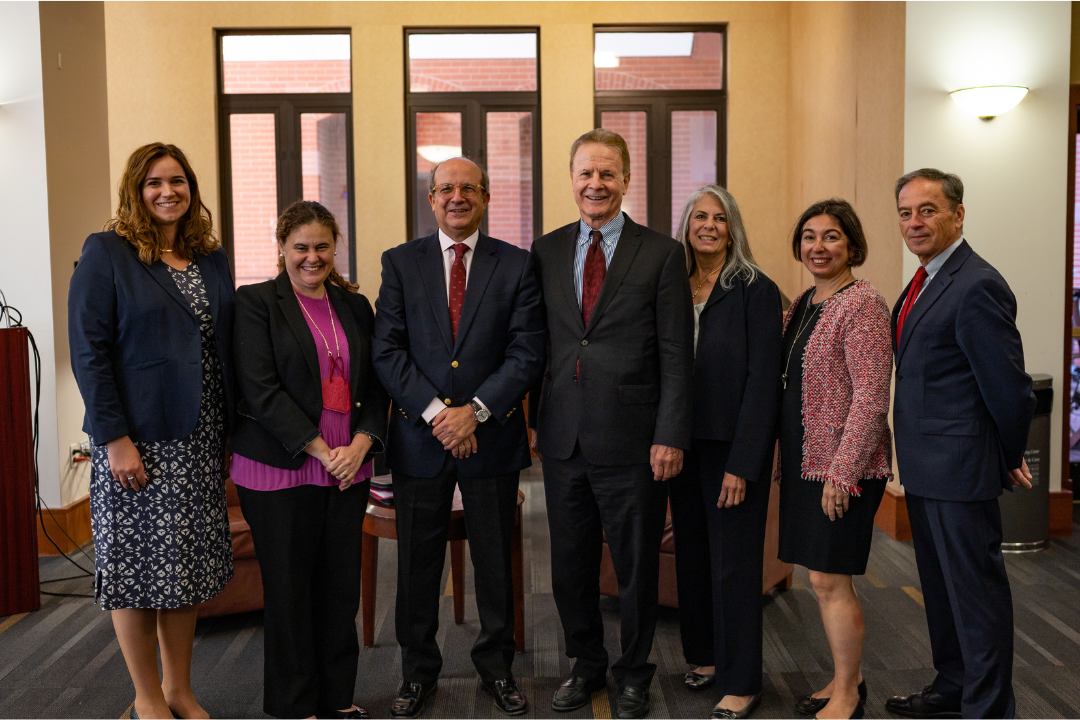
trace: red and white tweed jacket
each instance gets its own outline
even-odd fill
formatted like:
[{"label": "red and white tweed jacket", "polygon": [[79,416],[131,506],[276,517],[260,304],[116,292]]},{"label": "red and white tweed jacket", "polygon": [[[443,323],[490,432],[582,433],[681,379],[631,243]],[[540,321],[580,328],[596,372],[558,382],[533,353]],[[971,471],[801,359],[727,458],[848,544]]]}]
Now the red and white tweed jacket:
[{"label": "red and white tweed jacket", "polygon": [[[892,441],[887,419],[890,403],[890,385],[893,360],[889,309],[883,297],[865,280],[858,280],[848,288],[826,301],[816,325],[807,342],[803,361],[802,410],[804,436],[801,478],[828,483],[855,496],[861,495],[860,479],[892,477]],[[784,324],[785,332],[800,301],[808,289],[795,299],[785,315]],[[774,481],[780,481],[779,458],[774,469]]]}]

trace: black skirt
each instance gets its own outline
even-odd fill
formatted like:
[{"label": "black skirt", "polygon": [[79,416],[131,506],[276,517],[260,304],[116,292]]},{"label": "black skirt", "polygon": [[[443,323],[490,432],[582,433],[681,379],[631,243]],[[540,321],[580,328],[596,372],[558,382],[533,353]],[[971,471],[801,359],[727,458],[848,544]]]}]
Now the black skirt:
[{"label": "black skirt", "polygon": [[780,422],[781,478],[779,524],[779,560],[800,565],[815,571],[832,574],[861,575],[865,573],[872,539],[874,518],[884,493],[887,479],[865,479],[860,481],[861,495],[849,497],[849,510],[834,522],[822,511],[823,482],[802,479],[801,474],[804,433],[802,410],[803,358],[807,341],[816,326],[817,306],[809,305],[809,294],[800,301],[785,335],[782,355],[787,362],[787,383],[782,392]]}]

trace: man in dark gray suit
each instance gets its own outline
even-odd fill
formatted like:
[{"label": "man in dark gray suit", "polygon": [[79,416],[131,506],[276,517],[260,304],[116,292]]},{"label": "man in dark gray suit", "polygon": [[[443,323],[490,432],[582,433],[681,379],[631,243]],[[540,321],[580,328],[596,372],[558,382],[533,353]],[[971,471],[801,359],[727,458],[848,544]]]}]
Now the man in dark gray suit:
[{"label": "man in dark gray suit", "polygon": [[908,249],[919,258],[920,267],[894,308],[895,389],[894,426],[897,461],[906,496],[937,678],[920,692],[887,700],[887,710],[908,717],[1012,718],[1016,707],[1012,688],[1013,610],[1008,578],[1001,553],[1002,530],[998,496],[1018,484],[1030,489],[1031,475],[1023,458],[1035,405],[1031,379],[1025,372],[1022,342],[1015,323],[1017,307],[1014,295],[998,271],[974,252],[963,236],[963,185],[958,176],[927,168],[900,177],[895,188],[901,231]]},{"label": "man in dark gray suit", "polygon": [[543,290],[549,341],[548,363],[539,400],[530,404],[542,456],[550,531],[553,593],[564,629],[567,655],[576,659],[571,676],[554,695],[552,709],[565,712],[588,704],[592,692],[605,687],[608,661],[599,606],[599,570],[605,533],[619,585],[622,655],[610,668],[619,689],[617,717],[643,717],[649,709],[648,687],[656,667],[648,662],[658,613],[659,549],[666,512],[665,481],[679,473],[691,426],[692,310],[684,251],[673,239],[634,222],[620,210],[630,179],[630,158],[624,139],[615,133],[597,128],[574,142],[570,154],[571,180],[581,218],[538,239],[532,247]]}]

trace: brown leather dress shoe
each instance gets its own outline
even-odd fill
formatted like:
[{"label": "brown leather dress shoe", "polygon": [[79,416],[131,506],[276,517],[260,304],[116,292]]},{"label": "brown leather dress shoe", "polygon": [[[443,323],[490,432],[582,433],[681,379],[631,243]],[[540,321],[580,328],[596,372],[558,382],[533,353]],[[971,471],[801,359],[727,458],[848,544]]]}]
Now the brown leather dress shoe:
[{"label": "brown leather dress shoe", "polygon": [[950,701],[936,692],[928,685],[920,692],[905,696],[895,696],[887,699],[885,707],[889,712],[909,718],[961,718],[960,706],[958,702]]}]

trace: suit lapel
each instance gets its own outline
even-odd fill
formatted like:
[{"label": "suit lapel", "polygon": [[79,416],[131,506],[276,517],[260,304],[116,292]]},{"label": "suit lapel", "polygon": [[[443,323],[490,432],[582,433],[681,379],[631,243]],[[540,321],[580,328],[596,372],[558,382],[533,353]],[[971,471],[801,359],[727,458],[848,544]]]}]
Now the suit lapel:
[{"label": "suit lapel", "polygon": [[624,226],[610,264],[607,270],[600,294],[592,312],[586,333],[595,325],[616,293],[631,265],[641,243],[640,229],[630,218],[626,217]]},{"label": "suit lapel", "polygon": [[560,273],[563,292],[571,315],[575,316],[578,329],[580,333],[584,333],[585,329],[575,284],[575,265],[578,229],[580,225],[580,220],[568,226],[560,246],[557,250],[559,259],[557,266],[563,269]]},{"label": "suit lapel", "polygon": [[897,353],[897,365],[903,356],[904,352],[917,325],[952,282],[952,275],[963,263],[971,253],[970,247],[965,241],[953,253],[945,263],[938,271],[922,293],[918,296],[904,321],[902,332]]},{"label": "suit lapel", "polygon": [[717,283],[714,287],[701,312],[703,313],[708,310],[722,299],[732,292],[738,286],[740,281],[737,278],[729,289],[725,289]]},{"label": "suit lapel", "polygon": [[417,258],[418,268],[426,290],[431,308],[448,351],[453,352],[453,336],[450,322],[444,265],[437,233],[420,240]]},{"label": "suit lapel", "polygon": [[[139,264],[146,269],[153,278],[167,293],[171,297],[178,303],[195,319],[195,313],[189,303],[179,290],[169,271],[169,266],[159,259],[150,265],[147,265],[140,260]],[[131,248],[132,252],[138,252],[133,248]]]},{"label": "suit lapel", "polygon": [[325,352],[325,348],[317,348],[310,329],[299,305],[299,301],[292,287],[286,272],[282,272],[276,279],[276,283],[280,309],[299,344],[313,377],[317,382],[321,382],[321,374],[319,366],[319,351]]},{"label": "suit lapel", "polygon": [[495,257],[496,243],[491,238],[481,233],[477,243],[469,270],[467,283],[454,351],[455,355],[475,317],[481,299],[497,264],[499,260]]},{"label": "suit lapel", "polygon": [[350,388],[355,392],[360,382],[360,369],[363,356],[369,352],[367,345],[359,330],[344,293],[347,292],[336,286],[328,283],[327,288],[332,306],[345,334],[350,351]]}]

